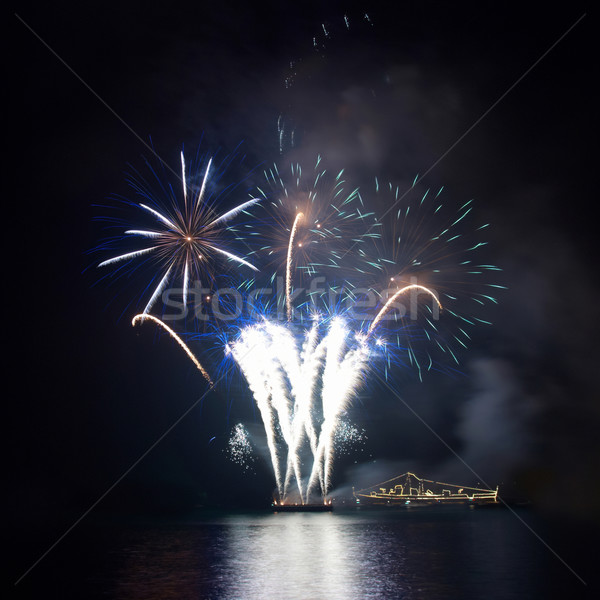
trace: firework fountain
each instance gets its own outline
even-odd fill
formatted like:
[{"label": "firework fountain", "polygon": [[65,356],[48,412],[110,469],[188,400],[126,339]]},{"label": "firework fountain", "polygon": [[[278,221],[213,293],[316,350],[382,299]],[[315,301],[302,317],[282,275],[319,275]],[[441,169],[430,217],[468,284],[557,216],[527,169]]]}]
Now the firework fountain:
[{"label": "firework fountain", "polygon": [[[253,394],[264,424],[272,463],[280,499],[285,500],[289,493],[291,484],[295,482],[302,503],[308,502],[311,489],[318,483],[323,498],[329,489],[333,457],[333,440],[339,419],[362,381],[369,353],[365,339],[351,333],[342,318],[333,318],[325,328],[324,334],[320,334],[320,324],[316,322],[298,338],[287,325],[270,323],[266,320],[260,324],[248,326],[228,348],[242,371]],[[307,481],[303,480],[301,453],[307,445],[312,455],[312,467]],[[282,446],[286,451],[280,456]]]}]

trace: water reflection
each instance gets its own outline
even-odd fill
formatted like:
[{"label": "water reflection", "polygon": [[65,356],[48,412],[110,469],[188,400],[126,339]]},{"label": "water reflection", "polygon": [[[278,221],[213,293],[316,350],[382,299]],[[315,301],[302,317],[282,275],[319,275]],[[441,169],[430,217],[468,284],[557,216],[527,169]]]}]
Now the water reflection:
[{"label": "water reflection", "polygon": [[364,559],[362,555],[364,549],[353,543],[351,532],[340,521],[339,517],[330,513],[315,514],[275,514],[256,522],[237,522],[229,530],[227,549],[227,563],[228,579],[234,584],[226,596],[232,598],[339,598],[366,597],[363,588],[364,579],[357,567]]},{"label": "water reflection", "polygon": [[416,512],[334,513],[288,513],[237,515],[145,527],[125,532],[112,556],[115,563],[103,565],[96,589],[102,590],[102,597],[141,599],[175,598],[267,600],[274,599],[373,599],[390,598],[406,600],[479,597],[494,598],[534,597],[536,590],[534,573],[540,573],[539,548],[532,546],[532,536],[508,513],[462,511],[454,513]]},{"label": "water reflection", "polygon": [[363,522],[342,515],[329,513],[280,513],[258,519],[233,518],[228,528],[225,567],[228,588],[222,590],[224,597],[253,599],[276,598],[362,598],[403,597],[410,587],[402,578],[405,550],[401,542],[390,548],[386,536],[373,536]]}]

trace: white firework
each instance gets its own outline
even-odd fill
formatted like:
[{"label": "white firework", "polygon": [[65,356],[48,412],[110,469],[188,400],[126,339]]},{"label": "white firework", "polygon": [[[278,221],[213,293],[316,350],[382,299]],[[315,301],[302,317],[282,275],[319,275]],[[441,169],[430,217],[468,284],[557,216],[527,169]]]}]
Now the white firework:
[{"label": "white firework", "polygon": [[[369,348],[363,336],[355,336],[341,318],[333,318],[321,337],[317,321],[305,331],[300,344],[288,326],[265,321],[244,328],[238,338],[227,347],[246,378],[262,417],[279,495],[282,502],[289,495],[291,482],[295,481],[302,502],[308,502],[311,492],[319,484],[323,499],[330,489],[334,449],[334,439],[341,418],[362,382],[369,354]],[[309,473],[303,475],[301,453],[308,449],[312,455],[312,466]]]},{"label": "white firework", "polygon": [[222,247],[224,231],[232,219],[258,202],[259,198],[252,198],[219,216],[216,212],[214,205],[206,201],[206,190],[211,170],[212,158],[208,162],[200,188],[196,193],[189,189],[186,182],[185,161],[182,151],[181,156],[181,166],[183,190],[183,207],[175,199],[169,208],[154,208],[143,203],[137,205],[155,220],[153,229],[129,229],[125,231],[125,236],[142,238],[148,242],[146,247],[112,257],[101,262],[98,266],[103,267],[148,256],[154,259],[158,280],[142,313],[147,315],[170,281],[179,277],[182,283],[183,305],[187,305],[189,293],[190,281],[209,270],[209,260],[218,256],[253,270],[258,271],[250,262]]}]

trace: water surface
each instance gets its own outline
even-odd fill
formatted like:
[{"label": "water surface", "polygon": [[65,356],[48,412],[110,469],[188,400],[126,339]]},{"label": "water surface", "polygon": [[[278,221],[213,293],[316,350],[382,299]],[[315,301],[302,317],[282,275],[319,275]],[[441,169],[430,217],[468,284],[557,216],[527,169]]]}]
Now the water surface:
[{"label": "water surface", "polygon": [[[17,586],[32,597],[143,599],[386,599],[495,599],[568,597],[583,596],[588,590],[519,519],[524,518],[548,542],[554,543],[563,538],[547,534],[544,524],[526,511],[517,516],[507,509],[450,509],[351,510],[328,513],[198,513],[187,518],[128,521],[91,521],[72,534]],[[571,568],[587,571],[577,553],[567,552]]]}]

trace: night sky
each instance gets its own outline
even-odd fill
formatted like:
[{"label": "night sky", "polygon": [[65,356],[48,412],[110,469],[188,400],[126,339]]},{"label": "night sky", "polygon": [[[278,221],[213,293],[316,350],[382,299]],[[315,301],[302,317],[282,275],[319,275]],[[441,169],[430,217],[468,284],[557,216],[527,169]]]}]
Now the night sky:
[{"label": "night sky", "polygon": [[[5,114],[12,137],[5,180],[10,181],[4,278],[8,366],[5,377],[10,483],[5,489],[13,508],[33,520],[71,524],[64,515],[85,511],[205,392],[206,384],[182,352],[152,328],[130,328],[137,280],[108,286],[94,267],[102,257],[91,252],[105,233],[96,218],[107,215],[113,195],[132,196],[125,177],[131,167],[143,170],[150,140],[158,155],[177,171],[180,149],[231,152],[240,144],[248,166],[280,160],[277,121],[281,113],[296,128],[296,147],[287,149],[283,161],[322,155],[363,182],[380,177],[407,183],[445,156],[426,176],[426,185],[443,186],[458,204],[474,197],[481,219],[491,222],[489,259],[503,268],[502,283],[509,288],[487,315],[494,325],[476,330],[472,347],[462,353],[461,375],[432,374],[421,384],[412,373],[400,373],[394,385],[405,401],[489,484],[505,486],[507,496],[530,499],[548,512],[598,516],[599,443],[597,230],[592,162],[592,75],[589,16],[577,24],[494,108],[487,112],[585,12],[583,3],[524,9],[521,4],[482,2],[458,9],[451,3],[398,2],[393,12],[376,3],[182,3],[55,4],[17,3],[9,17],[12,112]],[[274,483],[268,465],[260,459],[246,473],[224,453],[231,428],[238,422],[258,423],[249,394],[237,392],[234,377],[230,385],[208,395],[100,504],[97,510],[135,512],[184,509],[200,504],[213,505],[235,497],[237,504],[268,505]],[[387,478],[407,470],[470,485],[478,480],[397,398],[373,381],[356,400],[351,416],[369,439],[338,463],[333,486],[341,491]],[[597,494],[559,497],[576,486]],[[284,86],[291,60],[295,65],[291,87]],[[455,144],[485,114],[477,126]]]}]

